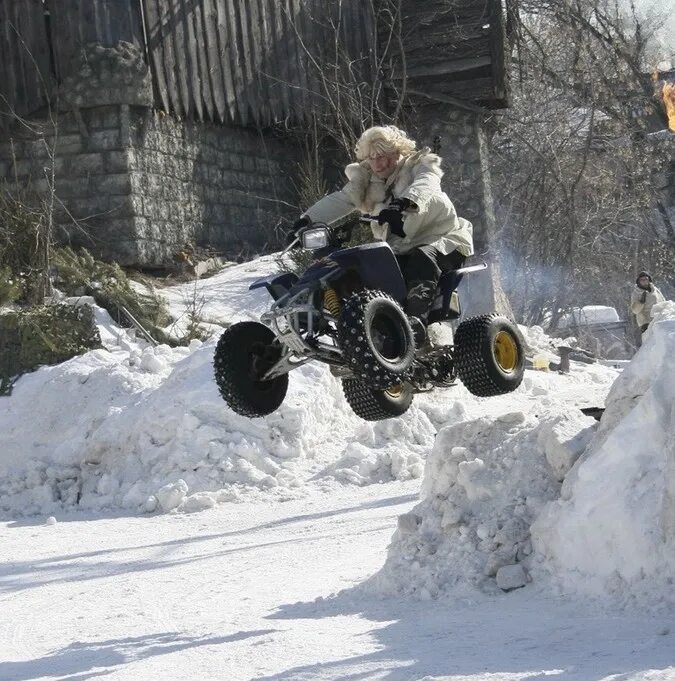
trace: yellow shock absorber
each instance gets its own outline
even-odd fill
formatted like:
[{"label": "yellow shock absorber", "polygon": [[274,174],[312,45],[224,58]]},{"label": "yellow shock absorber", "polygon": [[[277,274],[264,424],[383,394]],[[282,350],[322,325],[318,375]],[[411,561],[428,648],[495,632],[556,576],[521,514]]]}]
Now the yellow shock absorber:
[{"label": "yellow shock absorber", "polygon": [[341,310],[341,306],[340,301],[335,290],[331,288],[327,288],[324,292],[323,303],[324,308],[334,317],[339,317]]}]

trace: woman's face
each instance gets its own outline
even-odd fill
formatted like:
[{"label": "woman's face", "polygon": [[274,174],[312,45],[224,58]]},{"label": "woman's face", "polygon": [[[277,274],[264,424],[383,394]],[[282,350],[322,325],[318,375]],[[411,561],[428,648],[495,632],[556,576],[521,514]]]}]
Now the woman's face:
[{"label": "woman's face", "polygon": [[381,152],[372,151],[367,158],[369,166],[374,174],[383,179],[387,178],[392,174],[396,167],[399,157],[399,153],[396,151],[383,153]]}]

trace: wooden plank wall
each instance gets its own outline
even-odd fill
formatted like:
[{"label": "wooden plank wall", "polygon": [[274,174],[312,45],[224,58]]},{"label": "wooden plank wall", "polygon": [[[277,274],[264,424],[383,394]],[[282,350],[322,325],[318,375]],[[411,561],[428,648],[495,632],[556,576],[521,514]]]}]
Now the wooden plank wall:
[{"label": "wooden plank wall", "polygon": [[[427,0],[423,3],[416,0],[403,0],[403,41],[406,58],[406,73],[410,89],[450,96],[468,102],[497,107],[504,105],[507,97],[506,89],[504,23],[502,0]],[[402,64],[395,65],[394,78],[402,79]]]},{"label": "wooden plank wall", "polygon": [[[36,110],[46,102],[41,77],[50,88],[69,74],[82,47],[92,42],[111,47],[122,39],[146,50],[153,78],[157,106],[183,117],[244,125],[265,125],[285,121],[297,123],[308,119],[312,110],[325,104],[324,87],[318,65],[325,57],[334,62],[334,52],[340,51],[343,69],[349,65],[367,81],[371,76],[370,39],[373,21],[369,3],[362,0],[44,0],[0,0],[0,92],[22,116]],[[23,50],[21,40],[30,48]]]},{"label": "wooden plank wall", "polygon": [[46,100],[47,92],[51,87],[50,60],[42,0],[0,0],[0,127],[7,128],[13,119],[14,114],[22,116],[43,106]]},{"label": "wooden plank wall", "polygon": [[265,125],[286,120],[295,122],[306,120],[314,107],[322,106],[322,84],[317,65],[326,51],[335,49],[335,25],[340,39],[340,48],[353,63],[369,74],[370,64],[367,26],[372,25],[369,4],[359,0],[198,0],[143,0],[149,56],[159,105],[166,110],[188,118],[246,125]]},{"label": "wooden plank wall", "polygon": [[137,0],[46,0],[46,5],[49,11],[51,32],[54,37],[53,43],[55,67],[59,81],[69,74],[72,60],[83,46],[92,43],[98,43],[106,47],[113,47],[120,41],[126,41],[142,48],[144,44],[141,8]]},{"label": "wooden plank wall", "polygon": [[140,0],[44,0],[0,0],[0,111],[5,113],[0,119],[0,125],[8,121],[8,109],[22,117],[44,106],[54,86],[69,74],[73,60],[82,46],[94,42],[106,46],[114,46],[120,41],[130,42],[143,49],[144,45]]}]

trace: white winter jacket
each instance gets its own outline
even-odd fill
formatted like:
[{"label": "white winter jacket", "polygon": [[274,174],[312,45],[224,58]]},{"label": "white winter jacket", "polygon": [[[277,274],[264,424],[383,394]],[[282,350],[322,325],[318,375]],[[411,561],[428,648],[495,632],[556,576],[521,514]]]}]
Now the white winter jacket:
[{"label": "white winter jacket", "polygon": [[416,205],[415,209],[406,211],[403,228],[405,239],[390,233],[388,228],[374,224],[372,230],[375,239],[388,241],[395,253],[403,254],[418,246],[431,244],[445,255],[456,249],[465,256],[473,255],[473,228],[469,221],[458,217],[452,202],[441,188],[441,159],[427,148],[423,149],[401,159],[392,175],[385,180],[378,178],[371,170],[366,160],[346,166],[345,173],[349,181],[342,190],[328,195],[313,205],[304,213],[314,222],[331,222],[347,214],[356,208],[362,212],[377,215],[392,199],[407,198]]},{"label": "white winter jacket", "polygon": [[[665,301],[665,298],[659,289],[651,283],[648,291],[637,286],[634,287],[631,297],[631,310],[635,315],[638,326],[642,326],[651,322],[652,314],[652,309],[655,304]],[[646,293],[645,298],[645,302],[642,302],[642,293]]]}]

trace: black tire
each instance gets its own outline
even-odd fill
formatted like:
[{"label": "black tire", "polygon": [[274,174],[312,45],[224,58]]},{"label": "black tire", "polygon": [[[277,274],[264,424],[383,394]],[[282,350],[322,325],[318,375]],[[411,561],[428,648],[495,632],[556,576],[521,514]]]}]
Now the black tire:
[{"label": "black tire", "polygon": [[519,386],[523,378],[525,357],[521,335],[515,324],[506,318],[495,314],[490,314],[471,318],[461,323],[456,332],[454,340],[455,365],[458,376],[467,389],[476,396],[494,396],[511,392]]},{"label": "black tire", "polygon": [[221,395],[232,410],[239,414],[249,417],[262,417],[275,411],[282,403],[287,392],[288,382],[287,374],[265,381],[257,380],[281,357],[281,351],[271,330],[259,322],[241,322],[229,327],[220,337],[214,355],[214,375]]},{"label": "black tire", "polygon": [[343,379],[342,384],[344,395],[351,408],[357,416],[369,421],[377,421],[399,416],[406,412],[412,402],[414,394],[411,384],[404,383],[386,390],[379,390],[371,388],[367,383],[358,379]]},{"label": "black tire", "polygon": [[409,320],[398,303],[389,295],[380,291],[366,290],[355,293],[346,300],[338,324],[338,342],[348,366],[354,374],[365,381],[371,387],[382,390],[403,382],[412,365],[415,354],[415,347],[413,333]]}]

